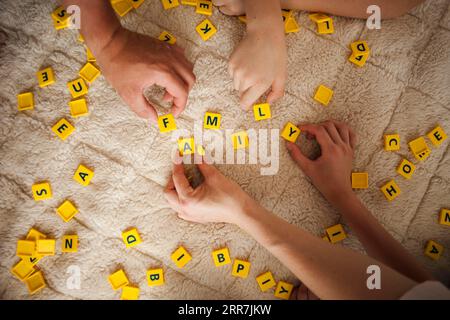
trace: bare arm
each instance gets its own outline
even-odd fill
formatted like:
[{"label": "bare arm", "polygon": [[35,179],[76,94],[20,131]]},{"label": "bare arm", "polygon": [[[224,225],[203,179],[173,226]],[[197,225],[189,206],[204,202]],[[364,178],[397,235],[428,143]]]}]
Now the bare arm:
[{"label": "bare arm", "polygon": [[[337,245],[333,245],[320,239],[274,215],[258,205],[253,204],[237,222],[240,227],[251,235],[284,264],[288,268],[311,290],[322,299],[397,299],[417,284],[417,283],[371,257],[349,250]],[[369,290],[366,283],[368,275],[366,271],[369,265],[378,265],[381,270],[381,276],[382,290]]]},{"label": "bare arm", "polygon": [[[398,299],[417,283],[370,257],[324,241],[289,223],[266,210],[249,197],[238,185],[225,177],[215,168],[204,163],[197,165],[205,179],[203,183],[195,189],[191,187],[185,175],[183,165],[175,165],[172,178],[165,191],[165,195],[171,207],[178,213],[180,218],[191,221],[203,223],[210,222],[226,222],[236,224],[252,236],[283,263],[288,268],[310,289],[321,298],[326,299]],[[368,290],[367,285],[367,269],[368,265],[378,265],[381,270],[381,290]]]},{"label": "bare arm", "polygon": [[332,0],[334,1],[326,0],[281,0],[281,6],[285,9],[294,9],[315,12],[320,12],[347,17],[362,18],[364,19],[368,17],[367,8],[371,5],[378,5],[381,9],[381,15],[382,19],[388,19],[400,16],[406,13],[419,4],[423,2],[423,0]]},{"label": "bare arm", "polygon": [[355,139],[353,132],[343,123],[330,121],[320,125],[307,125],[299,127],[308,135],[316,138],[321,147],[321,156],[315,160],[311,160],[302,154],[298,146],[291,143],[287,145],[292,157],[323,195],[342,215],[363,245],[369,255],[416,281],[422,282],[433,278],[402,245],[391,236],[360,201],[352,190],[350,180]]}]

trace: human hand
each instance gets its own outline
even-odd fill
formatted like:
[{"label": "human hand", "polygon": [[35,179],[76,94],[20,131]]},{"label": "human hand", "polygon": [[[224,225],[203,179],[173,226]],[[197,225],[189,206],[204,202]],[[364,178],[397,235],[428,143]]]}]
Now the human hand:
[{"label": "human hand", "polygon": [[239,91],[241,108],[248,109],[261,96],[271,87],[271,91],[267,97],[267,101],[271,103],[282,97],[285,89],[287,56],[284,31],[281,17],[275,19],[276,23],[272,23],[265,21],[258,21],[248,22],[246,35],[230,57],[229,66],[229,72],[234,82],[234,89]]},{"label": "human hand", "polygon": [[216,222],[223,222],[236,224],[240,216],[244,214],[245,207],[255,201],[235,183],[227,178],[214,167],[205,163],[200,163],[198,167],[204,178],[204,182],[194,189],[190,184],[185,174],[183,164],[174,164],[173,173],[171,178],[164,192],[165,197],[172,209],[177,212],[179,217],[185,220],[201,223]]},{"label": "human hand", "polygon": [[315,138],[319,144],[321,149],[321,154],[317,159],[312,160],[305,156],[296,144],[289,142],[287,144],[287,148],[292,158],[306,175],[329,202],[335,205],[339,201],[346,198],[349,194],[353,193],[351,182],[352,161],[356,144],[356,136],[350,127],[343,123],[335,121],[329,121],[318,125],[308,124],[298,127],[306,133],[309,139]]},{"label": "human hand", "polygon": [[218,7],[221,12],[226,15],[235,16],[241,15],[245,14],[245,7],[244,0],[213,0],[213,4]]},{"label": "human hand", "polygon": [[172,112],[176,117],[183,111],[186,105],[189,92],[195,81],[195,77],[193,73],[193,65],[184,57],[183,49],[175,45],[170,45],[150,37],[120,28],[108,44],[97,56],[97,60],[106,79],[113,86],[124,101],[139,116],[156,122],[158,115],[153,105],[147,101],[143,93],[145,88],[155,85],[165,88],[164,101],[172,102]]}]

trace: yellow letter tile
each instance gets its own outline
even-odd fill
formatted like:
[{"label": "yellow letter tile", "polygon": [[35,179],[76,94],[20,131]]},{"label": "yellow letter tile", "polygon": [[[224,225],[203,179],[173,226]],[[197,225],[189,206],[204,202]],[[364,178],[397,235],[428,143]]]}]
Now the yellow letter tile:
[{"label": "yellow letter tile", "polygon": [[11,270],[11,273],[16,276],[19,280],[23,281],[26,279],[36,270],[33,265],[28,263],[24,260],[20,260]]},{"label": "yellow letter tile", "polygon": [[117,290],[129,284],[129,281],[125,273],[121,268],[120,270],[119,270],[112,274],[108,277],[108,280],[114,290]]},{"label": "yellow letter tile", "polygon": [[65,140],[72,134],[75,129],[69,121],[68,122],[65,118],[61,118],[52,128],[52,130],[61,140]]},{"label": "yellow letter tile", "polygon": [[251,264],[247,261],[236,259],[235,259],[233,264],[232,271],[232,275],[236,277],[247,278],[247,277],[249,273]]},{"label": "yellow letter tile", "polygon": [[53,71],[51,67],[47,67],[49,68],[46,68],[37,72],[37,77],[39,82],[39,86],[41,87],[45,87],[54,83],[55,81]]},{"label": "yellow letter tile", "polygon": [[204,118],[204,128],[207,129],[220,129],[221,119],[221,115],[218,113],[206,112]]},{"label": "yellow letter tile", "polygon": [[82,68],[79,72],[79,76],[89,83],[90,84],[94,82],[97,77],[101,74],[100,70],[93,64],[91,62],[87,62]]},{"label": "yellow letter tile", "polygon": [[401,175],[407,179],[410,179],[413,174],[415,170],[415,165],[406,159],[403,159],[398,168],[397,167],[397,172]]},{"label": "yellow letter tile", "polygon": [[262,274],[255,278],[262,292],[264,292],[270,289],[276,285],[276,283],[271,272],[269,271],[267,272]]},{"label": "yellow letter tile", "polygon": [[70,221],[78,212],[77,208],[68,200],[65,200],[56,210],[60,217],[66,222]]},{"label": "yellow letter tile", "polygon": [[111,0],[111,5],[116,13],[121,17],[125,16],[128,13],[133,9],[133,5],[132,5],[131,1],[127,0]]},{"label": "yellow letter tile", "polygon": [[55,253],[56,242],[55,239],[38,239],[36,242],[36,253],[43,256],[54,255]]},{"label": "yellow letter tile", "polygon": [[35,252],[36,248],[36,243],[35,241],[27,240],[18,240],[17,244],[16,255],[23,258],[31,257]]},{"label": "yellow letter tile", "polygon": [[442,210],[441,208],[439,220],[440,224],[450,226],[450,210],[445,208],[443,208]]},{"label": "yellow letter tile", "polygon": [[381,190],[385,196],[387,200],[391,201],[401,194],[401,190],[400,189],[397,185],[394,180],[392,180],[388,182],[388,183],[381,187]]},{"label": "yellow letter tile", "polygon": [[88,88],[85,82],[82,78],[79,78],[75,80],[67,83],[68,88],[73,98],[75,99],[82,96],[86,95],[88,92]]},{"label": "yellow letter tile", "polygon": [[393,134],[389,135],[384,135],[384,149],[387,151],[395,151],[400,150],[400,136],[397,134]]},{"label": "yellow letter tile", "polygon": [[166,31],[163,31],[158,38],[159,40],[170,44],[174,44],[176,43],[176,39],[173,35]]},{"label": "yellow letter tile", "polygon": [[315,100],[325,106],[329,106],[328,105],[333,95],[333,90],[330,89],[323,85],[320,85],[317,90],[314,97]]},{"label": "yellow letter tile", "polygon": [[82,99],[73,100],[69,102],[70,111],[73,118],[74,117],[78,117],[88,115],[89,112],[88,111],[87,103],[85,99],[86,98],[80,98]]},{"label": "yellow letter tile", "polygon": [[436,242],[432,240],[429,240],[427,243],[425,250],[425,255],[434,260],[438,260],[441,256],[443,252],[444,248],[443,246]]},{"label": "yellow letter tile", "polygon": [[177,250],[172,253],[171,258],[178,268],[183,268],[192,258],[190,254],[188,253],[184,247],[180,246]]},{"label": "yellow letter tile", "polygon": [[179,6],[179,1],[177,0],[161,0],[163,6],[165,10],[166,10]]},{"label": "yellow letter tile", "polygon": [[266,103],[262,103],[264,104],[256,104],[253,106],[254,116],[255,120],[258,121],[271,118],[271,113],[270,104]]},{"label": "yellow letter tile", "polygon": [[125,286],[122,288],[121,299],[122,300],[137,300],[139,299],[140,289],[137,287],[129,286]]},{"label": "yellow letter tile", "polygon": [[178,144],[180,155],[189,155],[195,153],[195,147],[194,138],[182,138],[178,140]]},{"label": "yellow letter tile", "polygon": [[281,136],[286,140],[295,143],[297,139],[301,132],[301,130],[293,124],[290,122],[288,122],[284,128],[281,134]]},{"label": "yellow letter tile", "polygon": [[347,236],[341,224],[337,224],[326,229],[326,233],[331,243],[333,243],[333,244],[341,241],[347,238]]},{"label": "yellow letter tile", "polygon": [[291,284],[283,281],[279,281],[275,290],[274,296],[281,299],[289,300],[290,297],[294,286]]},{"label": "yellow letter tile", "polygon": [[66,235],[62,237],[62,252],[77,252],[78,250],[78,235]]},{"label": "yellow letter tile", "polygon": [[217,30],[213,24],[207,19],[206,19],[200,23],[196,28],[197,33],[199,34],[204,41],[206,41],[212,37],[217,31]]},{"label": "yellow letter tile", "polygon": [[94,172],[88,168],[80,164],[75,173],[73,178],[76,181],[80,184],[84,186],[88,186],[90,182],[94,175]]},{"label": "yellow letter tile", "polygon": [[158,125],[161,133],[169,132],[177,129],[176,125],[175,120],[172,114],[165,114],[167,115],[159,116],[158,119]]},{"label": "yellow letter tile", "polygon": [[32,193],[35,201],[39,201],[52,198],[52,192],[50,184],[46,182],[42,182],[44,183],[38,183],[33,185],[32,188]]},{"label": "yellow letter tile", "polygon": [[125,244],[127,248],[133,247],[141,243],[141,239],[139,234],[136,228],[133,228],[129,230],[122,233],[122,237]]},{"label": "yellow letter tile", "polygon": [[36,271],[38,272],[35,272],[26,279],[25,282],[29,291],[30,294],[33,294],[46,287],[46,285],[45,280],[41,271]]},{"label": "yellow letter tile", "polygon": [[148,286],[159,286],[164,284],[164,273],[162,268],[158,268],[156,269],[149,269],[147,272],[147,276]]},{"label": "yellow letter tile", "polygon": [[447,139],[447,136],[443,129],[439,126],[438,126],[426,135],[428,136],[428,137],[433,144],[434,146],[438,146]]},{"label": "yellow letter tile", "polygon": [[196,13],[210,16],[212,15],[213,7],[212,1],[208,0],[198,0],[196,6]]},{"label": "yellow letter tile", "polygon": [[422,136],[408,143],[410,149],[417,160],[422,161],[426,159],[430,155],[431,151],[426,143],[425,139]]},{"label": "yellow letter tile", "polygon": [[246,131],[241,131],[231,135],[232,142],[233,144],[233,148],[237,150],[238,149],[247,148],[249,144],[249,142],[248,135]]},{"label": "yellow letter tile", "polygon": [[367,189],[368,187],[368,178],[369,180],[368,173],[366,172],[353,172],[351,178],[352,176],[352,188],[355,189]]},{"label": "yellow letter tile", "polygon": [[212,252],[212,255],[215,266],[218,267],[231,263],[231,261],[228,248],[221,248],[223,249],[219,249]]}]

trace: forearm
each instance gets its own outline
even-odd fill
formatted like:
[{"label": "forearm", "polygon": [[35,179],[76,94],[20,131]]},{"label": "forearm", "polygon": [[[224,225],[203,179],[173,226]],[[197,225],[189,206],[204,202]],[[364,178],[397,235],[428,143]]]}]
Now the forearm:
[{"label": "forearm", "polygon": [[361,202],[353,192],[352,194],[345,197],[333,204],[340,212],[351,229],[356,235],[364,247],[368,255],[398,271],[416,281],[421,282],[432,279],[432,277],[403,246],[390,235],[387,231],[368,210]]},{"label": "forearm", "polygon": [[[240,217],[237,224],[253,237],[283,263],[311,290],[322,299],[397,299],[408,290],[413,287],[416,283],[386,266],[382,265],[372,258],[326,242],[312,235],[305,231],[290,224],[256,204],[251,204],[245,210],[246,214]],[[368,266],[373,264],[381,266],[382,290],[369,290],[366,285],[368,275],[366,271]]]},{"label": "forearm", "polygon": [[121,29],[121,25],[112,8],[108,0],[64,0],[63,4],[66,8],[71,5],[76,5],[80,8],[81,16],[81,28],[80,32],[83,36],[88,46],[95,56],[100,56],[102,52],[110,43],[116,32]]},{"label": "forearm", "polygon": [[382,19],[387,19],[401,16],[419,4],[423,2],[423,0],[335,0],[331,1],[327,0],[280,0],[282,8],[287,9],[294,9],[315,12],[320,12],[347,17],[362,18],[364,19],[368,17],[367,8],[371,5],[378,5],[381,9],[381,15]]},{"label": "forearm", "polygon": [[281,32],[284,36],[283,29],[282,19],[281,12],[281,6],[279,1],[269,0],[244,0],[245,9],[247,22],[247,30],[257,29],[266,26],[270,29],[275,30],[281,30]]}]

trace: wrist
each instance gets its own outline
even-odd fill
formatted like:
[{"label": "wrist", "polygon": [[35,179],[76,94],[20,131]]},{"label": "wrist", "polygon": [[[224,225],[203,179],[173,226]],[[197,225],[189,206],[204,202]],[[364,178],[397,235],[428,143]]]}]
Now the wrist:
[{"label": "wrist", "polygon": [[354,190],[350,189],[345,191],[337,192],[332,198],[328,199],[328,200],[332,206],[336,208],[341,214],[344,214],[349,211],[349,208],[353,207],[361,202],[360,201],[359,199],[353,191]]},{"label": "wrist", "polygon": [[109,36],[106,41],[102,43],[97,45],[97,52],[93,51],[97,58],[101,62],[111,60],[115,56],[124,48],[128,39],[129,35],[128,31],[119,24],[112,29]]}]

